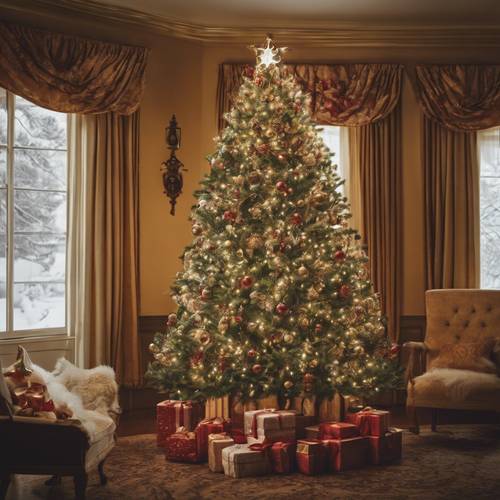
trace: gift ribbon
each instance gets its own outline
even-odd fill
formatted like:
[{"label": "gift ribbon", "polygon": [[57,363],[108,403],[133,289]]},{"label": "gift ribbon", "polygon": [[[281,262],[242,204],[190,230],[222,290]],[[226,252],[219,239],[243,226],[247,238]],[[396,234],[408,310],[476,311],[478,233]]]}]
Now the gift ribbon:
[{"label": "gift ribbon", "polygon": [[252,417],[252,424],[251,428],[252,432],[252,436],[257,439],[257,420],[258,416],[266,414],[274,414],[278,416],[279,424],[280,429],[282,429],[282,415],[280,410],[272,409],[263,409],[255,412]]}]

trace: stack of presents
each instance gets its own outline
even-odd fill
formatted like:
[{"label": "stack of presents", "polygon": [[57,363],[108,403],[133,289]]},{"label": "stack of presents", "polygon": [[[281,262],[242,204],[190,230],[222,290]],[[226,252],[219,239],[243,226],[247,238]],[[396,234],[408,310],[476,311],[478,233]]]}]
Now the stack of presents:
[{"label": "stack of presents", "polygon": [[337,472],[358,468],[371,464],[386,464],[400,460],[402,452],[402,429],[390,428],[390,413],[385,411],[366,408],[356,412],[348,412],[344,422],[324,422],[318,425],[311,425],[311,417],[298,416],[294,411],[267,409],[244,412],[243,428],[232,428],[230,421],[222,418],[202,419],[204,408],[201,403],[167,400],[157,405],[158,445],[164,448],[167,459],[172,461],[198,463],[207,461],[211,472],[223,472],[228,476],[236,478],[276,473],[288,473],[296,471],[309,475]]}]

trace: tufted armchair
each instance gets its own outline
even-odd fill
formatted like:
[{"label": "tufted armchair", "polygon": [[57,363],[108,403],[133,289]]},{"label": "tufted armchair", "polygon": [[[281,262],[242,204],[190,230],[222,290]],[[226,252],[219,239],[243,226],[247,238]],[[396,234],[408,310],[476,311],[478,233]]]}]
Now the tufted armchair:
[{"label": "tufted armchair", "polygon": [[419,432],[417,408],[432,408],[432,431],[436,430],[438,409],[448,409],[490,411],[500,412],[500,379],[498,375],[500,366],[500,290],[458,289],[444,289],[426,291],[426,333],[424,342],[409,342],[403,347],[409,351],[407,370],[407,409],[414,421],[414,432]]}]

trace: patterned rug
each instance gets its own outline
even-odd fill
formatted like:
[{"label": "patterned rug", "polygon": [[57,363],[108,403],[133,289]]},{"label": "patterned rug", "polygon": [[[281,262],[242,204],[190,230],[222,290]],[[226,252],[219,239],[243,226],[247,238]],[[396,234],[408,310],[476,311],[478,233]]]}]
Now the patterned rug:
[{"label": "patterned rug", "polygon": [[[104,487],[99,486],[97,473],[90,474],[87,499],[131,499],[138,500],[155,499],[233,499],[239,496],[242,500],[263,499],[296,499],[307,500],[312,498],[401,499],[487,499],[500,498],[500,426],[442,426],[436,434],[425,428],[419,437],[405,431],[402,463],[389,466],[370,466],[362,470],[312,477],[296,473],[284,476],[273,475],[257,478],[233,479],[209,471],[206,465],[179,464],[166,462],[162,453],[155,445],[155,435],[140,435],[121,438],[106,462],[106,471],[110,482]],[[18,475],[6,498],[25,500],[45,498],[50,499],[73,499],[73,486],[71,478],[64,478],[60,486],[50,488],[42,484],[46,478]]]}]

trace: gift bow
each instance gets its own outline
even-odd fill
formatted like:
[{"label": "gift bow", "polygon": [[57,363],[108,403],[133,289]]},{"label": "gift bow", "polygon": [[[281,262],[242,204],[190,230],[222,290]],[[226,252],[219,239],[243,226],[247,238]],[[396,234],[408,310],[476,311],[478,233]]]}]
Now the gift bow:
[{"label": "gift bow", "polygon": [[46,390],[45,385],[34,383],[29,386],[24,386],[16,388],[14,392],[17,404],[21,407],[22,410],[28,409],[32,409],[36,412],[53,412],[55,408],[53,401],[45,399],[45,392]]},{"label": "gift bow", "polygon": [[265,409],[259,410],[254,413],[252,417],[252,436],[257,439],[257,420],[258,416],[271,413],[272,414],[277,414],[278,416],[280,428],[282,427],[282,417],[281,410],[277,410],[273,408],[269,409]]}]

